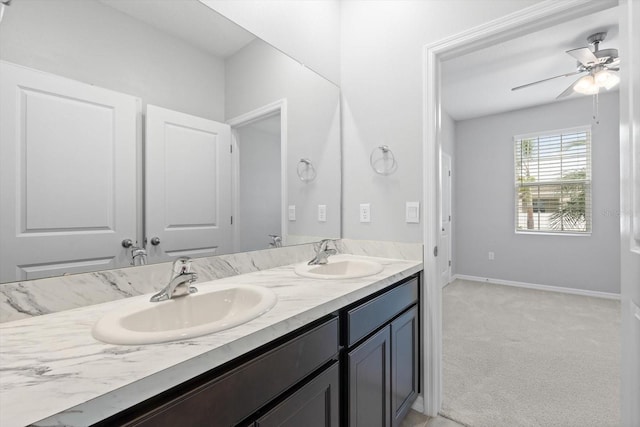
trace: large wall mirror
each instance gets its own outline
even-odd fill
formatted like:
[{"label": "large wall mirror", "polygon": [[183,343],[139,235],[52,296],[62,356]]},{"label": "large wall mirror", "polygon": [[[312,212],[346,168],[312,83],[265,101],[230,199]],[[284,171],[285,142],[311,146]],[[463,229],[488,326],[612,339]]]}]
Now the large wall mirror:
[{"label": "large wall mirror", "polygon": [[0,283],[167,261],[179,256],[196,257],[262,249],[340,237],[341,164],[339,87],[261,40],[197,0],[13,0],[0,23],[0,229]]}]

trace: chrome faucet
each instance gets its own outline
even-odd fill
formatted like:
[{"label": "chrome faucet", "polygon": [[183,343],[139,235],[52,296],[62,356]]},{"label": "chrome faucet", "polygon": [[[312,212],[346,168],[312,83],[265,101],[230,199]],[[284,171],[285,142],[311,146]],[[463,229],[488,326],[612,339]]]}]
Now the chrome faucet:
[{"label": "chrome faucet", "polygon": [[270,243],[269,244],[269,248],[277,248],[282,247],[282,240],[281,236],[274,234],[269,234],[269,237],[272,239]]},{"label": "chrome faucet", "polygon": [[312,260],[307,263],[310,265],[327,264],[329,256],[337,253],[337,249],[328,249],[328,245],[331,240],[327,239],[323,239],[320,243],[316,248],[316,256]]},{"label": "chrome faucet", "polygon": [[146,265],[147,263],[147,252],[145,248],[136,246],[134,246],[130,249],[132,249],[132,258],[131,265],[133,266],[137,266]]},{"label": "chrome faucet", "polygon": [[198,291],[197,288],[189,285],[197,279],[197,274],[191,271],[191,259],[186,257],[180,257],[173,264],[170,280],[164,289],[151,297],[150,302],[157,302],[166,300],[187,295]]}]

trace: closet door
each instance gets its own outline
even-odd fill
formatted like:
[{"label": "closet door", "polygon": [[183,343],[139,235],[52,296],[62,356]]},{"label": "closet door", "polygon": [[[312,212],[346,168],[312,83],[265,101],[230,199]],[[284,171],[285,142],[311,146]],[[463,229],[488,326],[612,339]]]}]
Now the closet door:
[{"label": "closet door", "polygon": [[125,239],[136,240],[136,149],[141,101],[137,98],[13,64],[0,61],[0,282],[14,281],[130,265],[130,253],[120,243]]},{"label": "closet door", "polygon": [[145,208],[147,247],[150,262],[167,261],[179,256],[201,257],[231,252],[231,142],[229,125],[154,106],[147,105],[145,146],[146,156],[145,168],[146,198]]}]

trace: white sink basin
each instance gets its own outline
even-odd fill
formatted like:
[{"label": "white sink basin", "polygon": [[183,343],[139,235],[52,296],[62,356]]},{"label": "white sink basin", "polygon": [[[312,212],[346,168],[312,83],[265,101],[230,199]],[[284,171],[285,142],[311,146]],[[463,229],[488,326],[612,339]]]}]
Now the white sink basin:
[{"label": "white sink basin", "polygon": [[346,279],[366,277],[380,273],[384,269],[383,265],[377,262],[367,260],[351,258],[347,259],[335,257],[330,257],[327,264],[317,265],[300,264],[294,268],[295,273],[304,277],[320,279]]},{"label": "white sink basin", "polygon": [[149,302],[149,296],[137,297],[139,301],[129,302],[124,308],[106,314],[94,326],[92,332],[94,338],[107,343],[116,344],[152,344],[196,337],[230,328],[247,322],[269,311],[276,303],[277,297],[273,291],[264,287],[248,285],[214,285],[196,284],[200,292],[161,302]]}]

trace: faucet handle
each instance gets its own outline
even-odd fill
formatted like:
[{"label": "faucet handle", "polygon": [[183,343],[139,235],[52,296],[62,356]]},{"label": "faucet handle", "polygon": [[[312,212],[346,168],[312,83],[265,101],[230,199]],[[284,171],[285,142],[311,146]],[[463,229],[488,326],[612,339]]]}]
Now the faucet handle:
[{"label": "faucet handle", "polygon": [[191,273],[192,267],[191,262],[193,261],[188,257],[180,257],[174,261],[172,269],[172,274],[173,276],[182,274]]},{"label": "faucet handle", "polygon": [[329,239],[324,239],[322,240],[321,240],[317,249],[319,251],[326,251],[328,247],[328,244],[333,240]]}]

